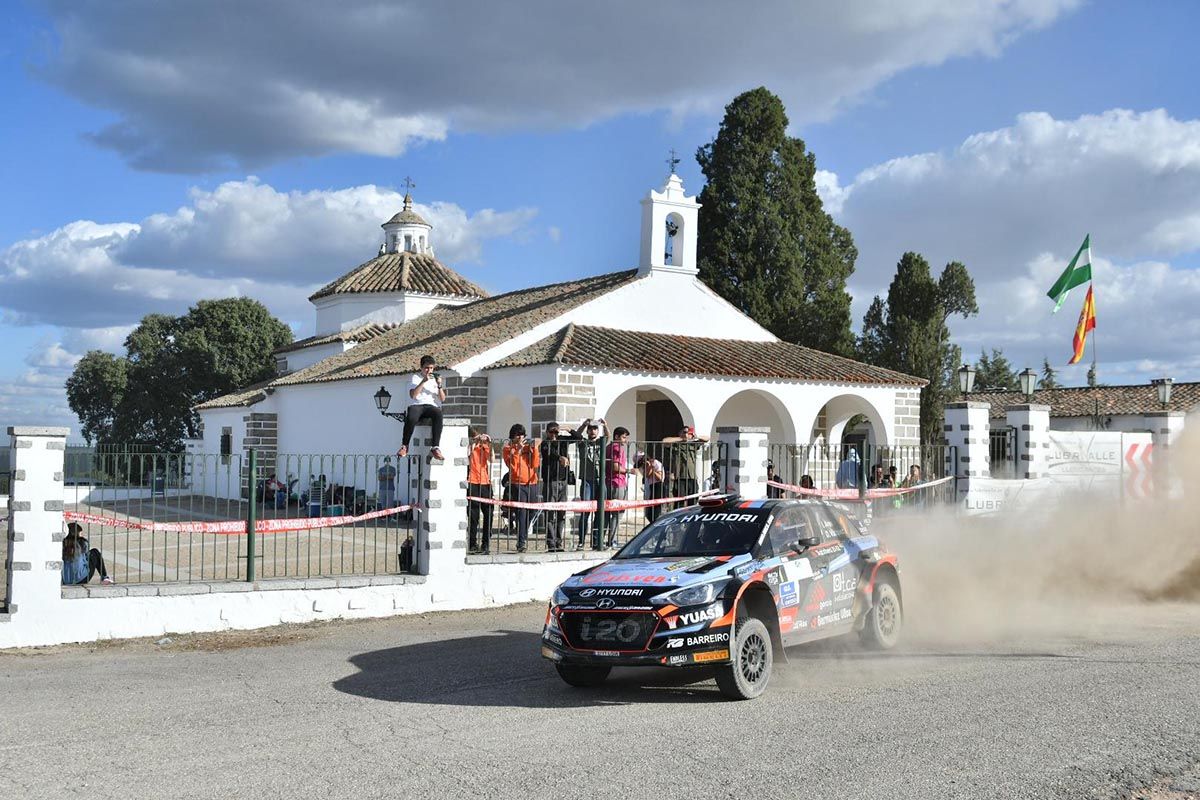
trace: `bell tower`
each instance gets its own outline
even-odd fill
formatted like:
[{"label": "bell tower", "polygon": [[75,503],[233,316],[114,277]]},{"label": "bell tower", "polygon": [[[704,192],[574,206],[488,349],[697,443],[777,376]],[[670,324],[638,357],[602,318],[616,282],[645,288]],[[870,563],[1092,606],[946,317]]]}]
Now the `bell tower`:
[{"label": "bell tower", "polygon": [[678,162],[673,150],[669,162],[671,173],[660,191],[651,190],[641,201],[642,217],[639,274],[660,273],[671,273],[694,275],[698,273],[696,246],[699,203],[685,194],[682,181],[673,169]]}]

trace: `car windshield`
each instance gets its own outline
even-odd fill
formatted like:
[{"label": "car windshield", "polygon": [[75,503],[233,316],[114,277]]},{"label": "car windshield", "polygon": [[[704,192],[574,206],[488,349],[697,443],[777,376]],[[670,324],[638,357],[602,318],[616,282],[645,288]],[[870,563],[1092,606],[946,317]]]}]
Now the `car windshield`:
[{"label": "car windshield", "polygon": [[735,555],[749,552],[762,532],[768,514],[760,510],[707,511],[691,509],[664,516],[643,530],[614,555],[615,559],[663,557]]}]

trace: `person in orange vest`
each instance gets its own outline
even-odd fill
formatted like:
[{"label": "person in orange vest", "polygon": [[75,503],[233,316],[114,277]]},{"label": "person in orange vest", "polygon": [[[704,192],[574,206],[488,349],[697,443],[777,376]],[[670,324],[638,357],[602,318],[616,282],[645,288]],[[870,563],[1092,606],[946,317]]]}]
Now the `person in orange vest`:
[{"label": "person in orange vest", "polygon": [[[502,448],[502,457],[509,470],[510,485],[514,487],[514,500],[525,503],[534,503],[538,501],[538,474],[540,465],[539,440],[529,442],[526,438],[526,428],[518,423],[510,426],[509,443]],[[517,529],[517,552],[525,552],[532,510],[528,508],[516,508]]]},{"label": "person in orange vest", "polygon": [[[468,498],[492,498],[491,469],[493,456],[491,440],[487,433],[479,433],[473,437],[468,462],[468,481],[467,492]],[[487,553],[489,549],[492,521],[492,506],[488,504],[468,499],[468,553]],[[482,515],[482,529],[480,538],[480,519]]]}]

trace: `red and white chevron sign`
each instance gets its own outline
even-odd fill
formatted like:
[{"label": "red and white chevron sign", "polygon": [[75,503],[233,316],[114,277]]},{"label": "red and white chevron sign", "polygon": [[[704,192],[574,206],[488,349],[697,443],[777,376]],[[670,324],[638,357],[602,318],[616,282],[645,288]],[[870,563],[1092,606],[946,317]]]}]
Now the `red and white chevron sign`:
[{"label": "red and white chevron sign", "polygon": [[1126,449],[1124,457],[1124,479],[1126,496],[1141,499],[1151,498],[1154,494],[1153,475],[1153,443],[1131,444]]}]

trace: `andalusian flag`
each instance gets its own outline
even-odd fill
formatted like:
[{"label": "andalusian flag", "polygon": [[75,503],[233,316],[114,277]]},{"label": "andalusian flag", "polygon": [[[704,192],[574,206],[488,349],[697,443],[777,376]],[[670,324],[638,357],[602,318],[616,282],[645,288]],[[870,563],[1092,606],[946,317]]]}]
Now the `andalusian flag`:
[{"label": "andalusian flag", "polygon": [[1068,364],[1075,364],[1080,361],[1084,353],[1088,333],[1095,328],[1096,322],[1093,289],[1090,285],[1089,287],[1073,339],[1074,353]]},{"label": "andalusian flag", "polygon": [[1055,313],[1060,309],[1064,302],[1070,289],[1090,281],[1092,277],[1091,267],[1090,234],[1085,237],[1081,246],[1064,271],[1047,294],[1052,299],[1056,302]]}]

